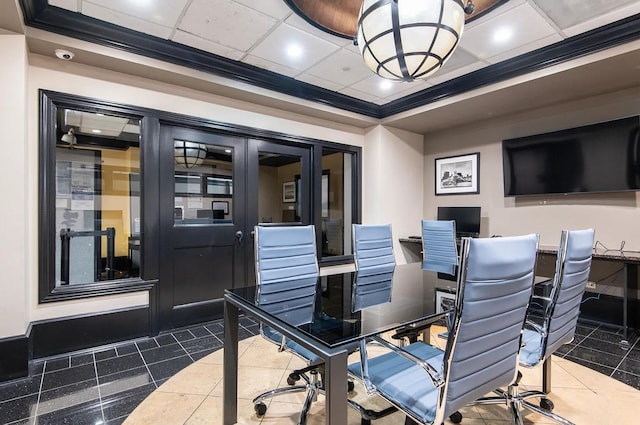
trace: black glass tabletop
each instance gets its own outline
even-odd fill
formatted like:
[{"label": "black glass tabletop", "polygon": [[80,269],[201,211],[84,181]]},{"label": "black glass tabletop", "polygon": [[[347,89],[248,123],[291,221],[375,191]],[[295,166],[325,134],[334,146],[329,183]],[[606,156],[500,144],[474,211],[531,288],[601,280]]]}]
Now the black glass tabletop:
[{"label": "black glass tabletop", "polygon": [[436,314],[435,295],[438,279],[435,272],[421,270],[420,262],[398,266],[392,271],[365,273],[350,272],[320,277],[310,286],[308,280],[300,282],[299,288],[312,288],[291,291],[291,285],[287,285],[287,291],[268,291],[255,286],[226,290],[226,296],[234,298],[240,304],[245,303],[256,306],[274,318],[298,329],[304,333],[328,346],[333,347],[358,341],[362,338],[401,327],[426,321],[435,320],[445,313]]}]

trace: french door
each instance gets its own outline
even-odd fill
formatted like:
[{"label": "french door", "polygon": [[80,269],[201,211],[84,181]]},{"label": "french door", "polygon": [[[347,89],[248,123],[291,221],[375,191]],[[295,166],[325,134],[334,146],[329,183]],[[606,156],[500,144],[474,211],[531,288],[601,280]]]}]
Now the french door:
[{"label": "french door", "polygon": [[159,255],[158,312],[160,329],[169,329],[222,317],[224,289],[255,284],[253,244],[253,227],[260,222],[310,222],[309,204],[311,155],[310,148],[287,146],[271,142],[169,125],[161,125],[160,133],[159,196]]}]

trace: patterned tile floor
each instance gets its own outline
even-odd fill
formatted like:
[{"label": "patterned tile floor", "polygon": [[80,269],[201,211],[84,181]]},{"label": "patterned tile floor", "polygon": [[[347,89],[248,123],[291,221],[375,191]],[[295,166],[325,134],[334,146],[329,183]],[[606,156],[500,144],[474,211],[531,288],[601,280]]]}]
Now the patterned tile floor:
[{"label": "patterned tile floor", "polygon": [[[223,329],[222,320],[162,334],[154,338],[147,338],[46,359],[32,361],[30,377],[0,385],[0,424],[90,424],[121,425],[135,408],[156,389],[181,370],[222,347]],[[563,347],[559,356],[599,372],[640,390],[640,345],[635,338],[628,350],[623,350],[619,343],[621,337],[620,333],[602,326],[580,323],[574,343]],[[258,324],[249,318],[241,318],[240,338],[245,339],[258,334]]]}]

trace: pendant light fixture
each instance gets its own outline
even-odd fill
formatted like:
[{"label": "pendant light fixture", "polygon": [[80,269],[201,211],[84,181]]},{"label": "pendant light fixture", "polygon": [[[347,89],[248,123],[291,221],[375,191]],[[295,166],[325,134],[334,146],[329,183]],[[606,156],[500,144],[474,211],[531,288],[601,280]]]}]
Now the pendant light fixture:
[{"label": "pendant light fixture", "polygon": [[366,65],[377,74],[384,78],[399,81],[411,81],[425,79],[437,71],[450,57],[459,43],[463,30],[466,10],[473,11],[473,5],[470,0],[465,7],[462,0],[364,0],[359,14],[356,41]]}]

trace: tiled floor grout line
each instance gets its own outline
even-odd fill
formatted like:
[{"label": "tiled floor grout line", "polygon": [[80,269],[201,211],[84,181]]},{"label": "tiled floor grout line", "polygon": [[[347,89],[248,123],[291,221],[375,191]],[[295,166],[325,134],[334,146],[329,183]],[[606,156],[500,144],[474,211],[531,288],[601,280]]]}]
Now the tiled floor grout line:
[{"label": "tiled floor grout line", "polygon": [[41,398],[43,384],[46,370],[46,360],[43,365],[43,368],[39,386],[38,390],[38,394],[35,411],[33,415],[33,425],[36,425],[37,421],[39,404],[40,404],[40,396]]},{"label": "tiled floor grout line", "polygon": [[[98,373],[97,368],[97,362],[95,356],[95,351],[93,354],[93,363],[95,375],[98,394],[98,397],[103,424],[105,421],[104,408],[102,400],[101,392],[100,387],[100,382]],[[116,352],[116,356],[117,354],[117,350],[115,350]]]},{"label": "tiled floor grout line", "polygon": [[146,370],[150,377],[155,387],[158,388],[158,386],[153,375],[150,370],[146,361],[138,345],[136,343],[135,345],[137,350],[142,360]]},{"label": "tiled floor grout line", "polygon": [[[182,344],[182,342],[176,339],[178,344],[187,355],[192,362],[195,363],[195,361],[191,355]],[[174,337],[175,339],[175,336]]]}]

